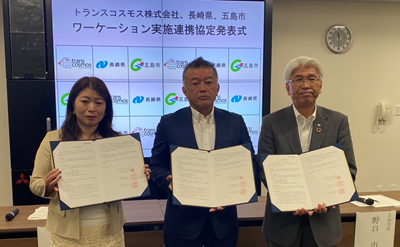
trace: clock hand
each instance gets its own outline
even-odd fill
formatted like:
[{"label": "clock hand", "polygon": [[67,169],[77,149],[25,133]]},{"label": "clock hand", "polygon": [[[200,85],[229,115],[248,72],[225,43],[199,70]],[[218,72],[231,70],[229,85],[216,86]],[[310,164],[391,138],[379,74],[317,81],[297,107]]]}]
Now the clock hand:
[{"label": "clock hand", "polygon": [[339,32],[337,32],[338,40],[338,47],[340,47],[340,37],[341,39]]}]

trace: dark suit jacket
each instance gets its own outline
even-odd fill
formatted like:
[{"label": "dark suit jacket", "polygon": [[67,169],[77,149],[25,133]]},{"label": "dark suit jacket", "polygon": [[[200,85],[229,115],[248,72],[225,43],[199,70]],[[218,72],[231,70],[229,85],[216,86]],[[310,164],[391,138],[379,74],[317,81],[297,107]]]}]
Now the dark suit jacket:
[{"label": "dark suit jacket", "polygon": [[[258,147],[258,154],[300,154],[302,152],[296,119],[292,105],[269,115],[263,117],[262,125]],[[333,145],[337,143],[342,143],[345,154],[353,180],[354,182],[357,171],[350,132],[348,120],[347,116],[337,112],[318,106],[312,130],[312,134],[309,151]],[[292,212],[280,213],[272,213],[270,199],[268,195],[263,227],[263,235],[273,242],[283,246],[289,246],[294,240],[300,224],[301,217],[294,216]],[[320,246],[333,246],[338,244],[342,238],[340,209],[337,205],[335,209],[329,208],[327,212],[323,214],[314,214],[310,217],[310,223],[316,243]],[[265,183],[265,175],[260,161],[260,177]],[[320,124],[321,132],[316,132],[317,124]]]},{"label": "dark suit jacket", "polygon": [[[182,239],[193,239],[199,236],[204,226],[207,214],[210,214],[210,218],[216,236],[220,239],[233,236],[237,236],[238,232],[237,213],[236,206],[230,206],[221,211],[210,213],[208,208],[193,207],[172,205],[172,194],[168,187],[169,183],[166,179],[168,175],[171,175],[170,152],[170,145],[198,149],[193,126],[191,109],[188,107],[179,110],[174,113],[163,116],[158,124],[150,165],[152,171],[151,177],[155,183],[163,189],[168,192],[168,197],[164,225],[164,232],[171,236]],[[216,108],[214,112],[216,128],[216,132],[215,149],[219,149],[251,142],[248,131],[243,119],[240,115]],[[254,158],[254,151],[252,147],[252,153]],[[257,162],[252,163],[257,164]]]}]

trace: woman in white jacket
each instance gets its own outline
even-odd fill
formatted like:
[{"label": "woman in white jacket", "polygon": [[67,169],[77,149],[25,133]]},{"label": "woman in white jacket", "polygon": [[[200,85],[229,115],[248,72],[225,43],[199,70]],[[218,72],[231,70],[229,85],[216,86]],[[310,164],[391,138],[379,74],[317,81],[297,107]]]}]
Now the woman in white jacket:
[{"label": "woman in white jacket", "polygon": [[[38,196],[51,199],[50,202],[46,228],[51,232],[51,240],[52,246],[106,246],[121,247],[125,246],[123,226],[126,221],[121,201],[114,202],[63,211],[60,210],[60,203],[58,192],[57,183],[62,177],[61,171],[52,168],[54,167],[50,145],[50,141],[59,141],[96,139],[115,136],[120,134],[112,129],[113,110],[111,96],[104,82],[98,78],[94,77],[83,77],[74,84],[69,95],[66,118],[61,129],[47,133],[42,142],[37,152],[30,187],[31,191]],[[151,171],[146,164],[144,171],[146,176],[149,180]]]}]

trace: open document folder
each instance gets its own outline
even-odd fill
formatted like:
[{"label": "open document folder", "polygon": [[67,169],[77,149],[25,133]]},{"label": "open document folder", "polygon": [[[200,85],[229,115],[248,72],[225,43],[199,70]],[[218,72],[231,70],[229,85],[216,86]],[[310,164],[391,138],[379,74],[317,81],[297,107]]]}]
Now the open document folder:
[{"label": "open document folder", "polygon": [[358,199],[358,195],[353,182],[343,150],[333,146],[323,148],[298,155],[261,155],[273,212],[295,211],[301,208],[312,210],[319,204],[325,203],[327,207],[330,206],[347,202]]},{"label": "open document folder", "polygon": [[233,205],[253,202],[257,202],[257,196],[255,187],[253,167],[251,152],[251,145],[241,145],[227,148],[209,151],[171,146],[171,160],[173,183],[173,204],[204,207],[213,207]]},{"label": "open document folder", "polygon": [[52,150],[55,168],[59,168],[62,173],[62,177],[58,184],[60,200],[61,210],[64,210],[130,198],[150,195],[150,191],[144,171],[144,162],[139,133],[134,134],[94,140],[70,141],[58,141],[50,143]]}]

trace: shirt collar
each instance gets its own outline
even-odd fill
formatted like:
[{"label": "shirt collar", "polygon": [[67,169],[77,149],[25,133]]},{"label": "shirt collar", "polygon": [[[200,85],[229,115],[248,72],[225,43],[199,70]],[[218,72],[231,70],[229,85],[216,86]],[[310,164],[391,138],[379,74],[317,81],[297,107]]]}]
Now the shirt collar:
[{"label": "shirt collar", "polygon": [[294,104],[292,106],[297,120],[298,119],[302,119],[306,120],[312,118],[310,119],[315,120],[316,118],[317,105],[315,105],[315,108],[313,113],[309,118],[305,119],[305,117],[299,113],[299,112],[294,105]]},{"label": "shirt collar", "polygon": [[204,121],[208,123],[212,123],[211,120],[214,119],[214,106],[212,109],[211,113],[206,117],[205,117],[199,112],[192,107],[190,106],[194,122],[199,123],[197,122]]}]

